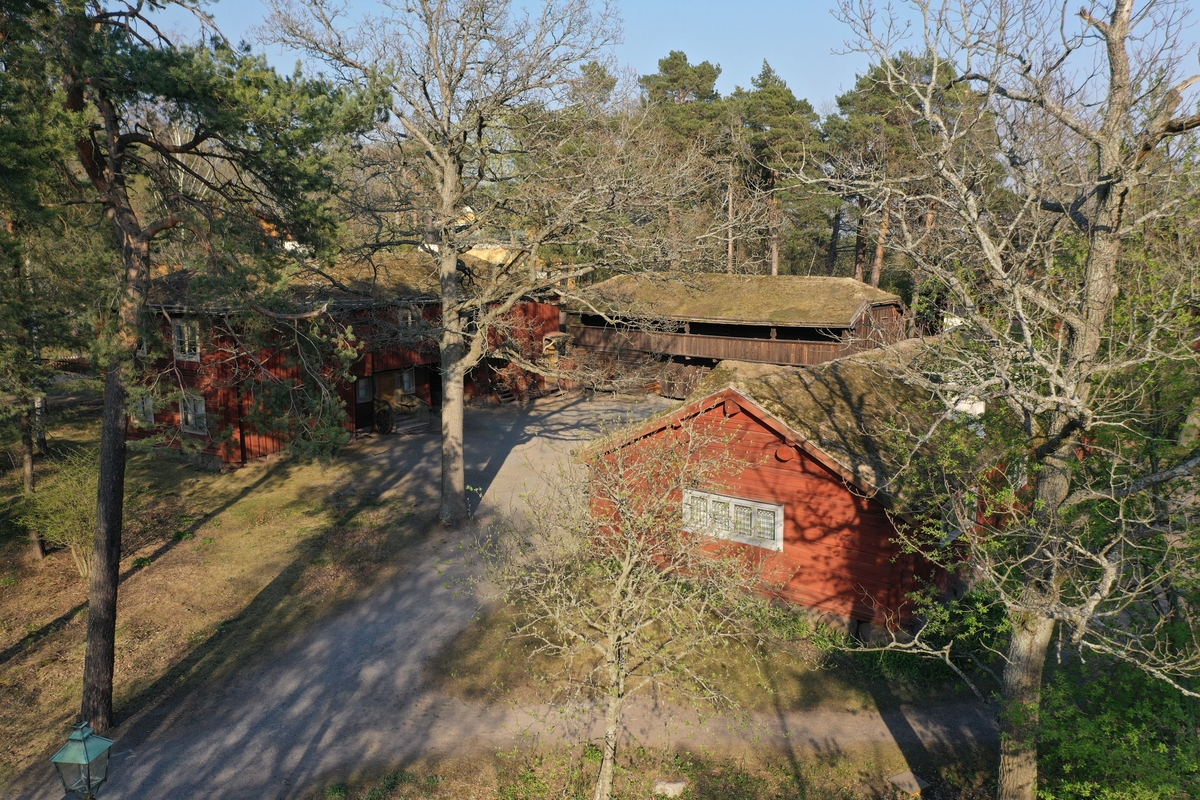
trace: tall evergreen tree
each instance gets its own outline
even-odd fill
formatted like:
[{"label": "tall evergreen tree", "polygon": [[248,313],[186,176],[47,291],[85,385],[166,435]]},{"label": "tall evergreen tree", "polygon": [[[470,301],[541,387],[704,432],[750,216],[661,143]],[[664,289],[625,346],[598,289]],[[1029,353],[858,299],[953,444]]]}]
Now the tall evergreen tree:
[{"label": "tall evergreen tree", "polygon": [[140,337],[147,333],[145,308],[155,250],[165,241],[182,241],[214,280],[236,291],[256,264],[236,255],[273,246],[263,235],[263,220],[301,241],[317,241],[330,223],[318,200],[328,185],[329,158],[321,146],[331,132],[358,124],[362,109],[322,82],[280,77],[262,59],[237,51],[218,38],[192,46],[175,45],[150,23],[144,3],[66,1],[27,7],[32,37],[51,64],[71,125],[79,200],[99,205],[109,222],[120,256],[111,305],[104,310],[98,357],[105,376],[100,451],[97,534],[91,575],[82,714],[100,732],[111,726],[114,643],[125,473],[126,401],[135,378],[133,364]]}]

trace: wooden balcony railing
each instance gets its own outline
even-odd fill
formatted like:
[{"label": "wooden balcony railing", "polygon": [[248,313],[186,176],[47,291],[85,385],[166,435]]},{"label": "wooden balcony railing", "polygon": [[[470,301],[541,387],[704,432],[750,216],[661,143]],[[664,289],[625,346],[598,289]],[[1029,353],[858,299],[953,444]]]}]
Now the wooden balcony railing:
[{"label": "wooden balcony railing", "polygon": [[569,325],[568,329],[576,346],[592,350],[611,352],[630,351],[721,360],[725,359],[786,365],[815,365],[845,356],[863,349],[861,345],[843,343],[753,339],[674,333],[651,332],[577,325]]}]

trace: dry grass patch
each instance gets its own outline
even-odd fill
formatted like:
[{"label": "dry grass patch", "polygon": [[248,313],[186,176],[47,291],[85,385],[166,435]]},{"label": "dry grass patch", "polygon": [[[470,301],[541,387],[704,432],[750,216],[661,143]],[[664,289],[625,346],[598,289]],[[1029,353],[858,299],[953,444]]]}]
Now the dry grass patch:
[{"label": "dry grass patch", "polygon": [[[620,756],[615,796],[624,800],[654,800],[654,781],[684,779],[689,785],[684,797],[717,800],[893,800],[899,797],[884,777],[909,768],[901,757],[872,749],[836,752],[802,758],[756,747],[734,756],[705,751],[635,748]],[[304,796],[306,800],[539,800],[550,798],[588,800],[599,768],[599,750],[583,743],[576,747],[534,748],[414,761],[395,769],[340,779],[330,778],[311,788]],[[992,795],[988,786],[989,764],[983,760],[953,769],[931,770],[925,773],[934,784],[921,795],[928,800],[984,800]]]},{"label": "dry grass patch", "polygon": [[[424,535],[428,521],[404,498],[379,497],[389,482],[371,467],[347,461],[317,463],[275,458],[223,475],[202,470],[165,451],[141,451],[131,455],[127,480],[149,500],[141,521],[132,525],[124,547],[117,634],[115,702],[118,720],[130,717],[179,685],[218,680],[254,660],[397,571],[403,564],[398,554]],[[42,758],[63,736],[78,709],[84,649],[87,587],[63,550],[39,562],[31,560],[24,532],[5,522],[5,512],[20,494],[19,474],[0,475],[0,700],[0,786],[22,768]],[[52,444],[86,445],[95,439],[94,417],[86,412],[99,406],[84,396],[52,433]],[[50,486],[54,456],[38,466]]]},{"label": "dry grass patch", "polygon": [[[926,704],[969,699],[971,692],[941,665],[903,654],[842,652],[833,647],[837,637],[803,626],[793,639],[759,655],[757,662],[745,649],[730,647],[699,665],[742,710],[770,712],[822,709],[853,711],[893,708],[903,704]],[[554,702],[556,691],[564,687],[559,662],[535,653],[532,640],[510,638],[516,618],[512,609],[501,607],[486,611],[452,641],[427,668],[427,680],[443,692],[468,701],[527,705]]]}]

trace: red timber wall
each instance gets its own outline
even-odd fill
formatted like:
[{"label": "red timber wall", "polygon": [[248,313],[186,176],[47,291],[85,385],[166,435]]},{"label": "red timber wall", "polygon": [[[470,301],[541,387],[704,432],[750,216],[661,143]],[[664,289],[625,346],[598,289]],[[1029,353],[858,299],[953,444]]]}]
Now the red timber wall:
[{"label": "red timber wall", "polygon": [[[893,540],[897,532],[882,504],[848,485],[842,476],[797,445],[795,436],[736,393],[729,391],[712,396],[682,413],[691,418],[698,434],[713,437],[712,455],[728,474],[704,489],[745,499],[784,506],[784,545],[779,553],[748,545],[762,560],[768,583],[780,587],[779,596],[807,607],[878,624],[904,624],[908,618],[906,595],[918,587],[919,578],[933,573],[912,554],[903,554]],[[654,438],[665,434],[661,428],[640,443],[652,447]]]},{"label": "red timber wall", "polygon": [[[180,416],[177,403],[157,411],[154,429],[135,422],[128,427],[128,440],[149,438],[168,426],[178,434],[163,445],[182,450],[184,438],[199,446],[202,454],[231,466],[281,451],[287,443],[285,435],[259,432],[246,420],[254,407],[254,396],[240,384],[239,376],[249,370],[251,359],[235,348],[235,343],[218,335],[203,341],[199,362],[165,358],[150,365],[151,370],[171,382],[172,387],[196,391],[204,395],[209,435],[179,433]],[[435,342],[428,347],[368,349],[351,370],[354,378],[369,377],[377,373],[423,366],[416,374],[416,394],[426,403],[434,403],[432,382],[436,380],[439,357]],[[510,334],[524,345],[538,348],[530,354],[540,355],[543,337],[559,330],[558,306],[528,301],[513,307]],[[299,370],[287,366],[285,353],[261,354],[259,367],[281,382],[300,380]],[[490,393],[498,375],[492,368],[483,363],[468,375],[468,397]],[[352,381],[336,387],[347,409],[347,429],[355,432],[355,388]],[[168,319],[160,321],[164,344],[169,354],[172,347],[172,332]],[[529,384],[544,388],[541,377],[525,374]],[[436,323],[438,309],[430,308],[424,315]]]},{"label": "red timber wall", "polygon": [[[169,358],[157,360],[150,368],[164,381],[170,381],[171,388],[197,392],[204,397],[208,435],[182,433],[178,402],[157,410],[153,429],[138,420],[129,426],[127,436],[131,440],[143,439],[159,434],[164,426],[173,429],[176,435],[162,444],[177,450],[184,449],[184,440],[197,447],[202,455],[229,465],[240,465],[249,460],[281,451],[286,443],[283,436],[273,433],[260,433],[246,419],[253,409],[254,397],[240,385],[237,367],[248,368],[248,360],[242,353],[234,351],[233,342],[218,336],[204,342],[199,362]],[[261,367],[277,379],[283,381],[300,379],[297,370],[287,367],[282,353],[262,355]],[[164,319],[161,327],[168,353],[173,345],[170,324]]]}]

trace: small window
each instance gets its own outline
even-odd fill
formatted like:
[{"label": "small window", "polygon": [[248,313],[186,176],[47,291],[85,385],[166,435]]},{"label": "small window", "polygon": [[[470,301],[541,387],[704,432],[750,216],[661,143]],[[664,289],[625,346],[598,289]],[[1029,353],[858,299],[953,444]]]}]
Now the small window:
[{"label": "small window", "polygon": [[783,543],[783,506],[689,490],[684,493],[684,528],[689,531],[732,540],[780,551]]},{"label": "small window", "polygon": [[200,348],[199,323],[194,320],[178,320],[173,322],[174,358],[178,360],[200,362]]},{"label": "small window", "polygon": [[361,378],[357,380],[356,389],[356,398],[358,403],[364,403],[371,402],[373,398],[373,382],[371,378]]},{"label": "small window", "polygon": [[148,344],[145,338],[139,338],[136,354],[139,357],[147,357],[149,353]]},{"label": "small window", "polygon": [[415,393],[415,373],[414,369],[410,368],[403,372],[402,377],[402,382],[403,392],[406,394],[411,394]]},{"label": "small window", "polygon": [[202,395],[190,392],[185,394],[180,406],[180,428],[186,433],[202,435],[207,435],[208,431],[207,427],[205,402]]},{"label": "small window", "polygon": [[154,398],[151,396],[147,396],[140,399],[137,404],[139,416],[139,421],[147,425],[155,425],[155,409]]}]

